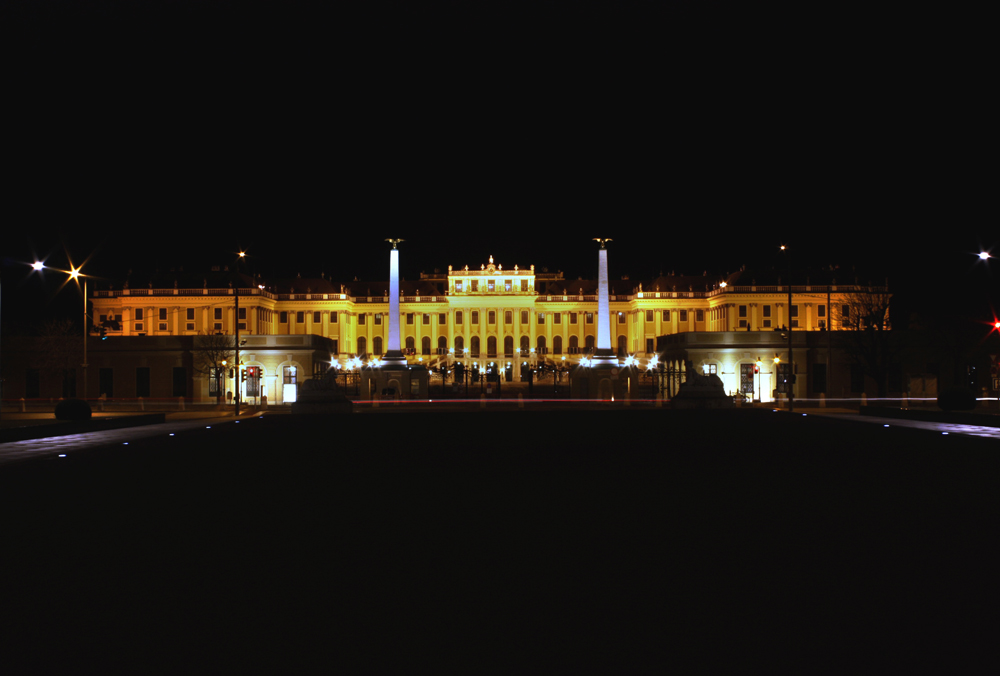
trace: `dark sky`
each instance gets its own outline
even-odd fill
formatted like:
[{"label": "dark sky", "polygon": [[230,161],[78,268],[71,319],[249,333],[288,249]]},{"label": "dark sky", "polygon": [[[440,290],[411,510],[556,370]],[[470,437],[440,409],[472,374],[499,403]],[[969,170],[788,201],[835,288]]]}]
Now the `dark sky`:
[{"label": "dark sky", "polygon": [[117,280],[130,269],[223,265],[242,246],[264,274],[386,277],[386,237],[403,237],[403,275],[495,260],[592,276],[596,266],[594,236],[612,237],[611,275],[644,278],[664,272],[723,273],[743,265],[772,264],[777,245],[788,242],[804,264],[856,266],[903,289],[921,284],[959,294],[982,289],[985,271],[970,255],[998,243],[995,210],[984,206],[997,181],[975,158],[990,156],[976,35],[949,42],[950,27],[942,17],[852,15],[828,11],[794,17],[708,8],[648,13],[566,12],[547,3],[493,5],[366,3],[366,9],[318,9],[310,3],[153,2],[137,4],[110,1],[64,4],[15,3],[3,30],[13,77],[4,96],[12,110],[2,245],[4,309],[35,302],[14,261],[52,252],[52,264],[65,264],[64,246],[98,275]]}]

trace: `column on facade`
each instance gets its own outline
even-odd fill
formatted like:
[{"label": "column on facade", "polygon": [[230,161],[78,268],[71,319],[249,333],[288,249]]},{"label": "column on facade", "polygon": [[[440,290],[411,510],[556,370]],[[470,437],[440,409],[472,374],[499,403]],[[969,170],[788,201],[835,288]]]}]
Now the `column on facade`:
[{"label": "column on facade", "polygon": [[[447,307],[447,347],[450,351],[455,348],[455,311],[450,304]],[[456,350],[455,355],[456,357],[460,356]]]},{"label": "column on facade", "polygon": [[813,303],[805,303],[805,312],[804,325],[799,324],[801,329],[810,330],[813,325],[812,317],[813,309]]},{"label": "column on facade", "polygon": [[483,363],[488,363],[485,358],[488,354],[488,308],[484,307],[481,304],[478,308],[479,318],[479,326],[480,358]]}]

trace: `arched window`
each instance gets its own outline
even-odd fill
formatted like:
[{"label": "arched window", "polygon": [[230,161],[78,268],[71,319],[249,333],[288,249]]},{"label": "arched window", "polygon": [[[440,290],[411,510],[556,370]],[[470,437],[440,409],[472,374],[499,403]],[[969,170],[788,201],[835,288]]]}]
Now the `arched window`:
[{"label": "arched window", "polygon": [[373,340],[373,353],[376,355],[381,355],[384,353],[383,348],[383,340],[381,336],[376,336]]},{"label": "arched window", "polygon": [[463,356],[464,350],[464,338],[461,336],[457,336],[455,339],[455,348],[457,356]]},{"label": "arched window", "polygon": [[421,354],[424,355],[431,355],[431,338],[428,336],[424,336],[422,339]]},{"label": "arched window", "polygon": [[561,336],[555,336],[553,340],[553,353],[559,355],[557,354],[562,354],[563,350],[563,342]]},{"label": "arched window", "polygon": [[514,352],[514,340],[512,336],[507,335],[504,340],[504,354],[508,357],[512,357]]},{"label": "arched window", "polygon": [[595,346],[595,337],[591,335],[587,335],[585,341],[585,346],[586,350],[593,350]]},{"label": "arched window", "polygon": [[547,345],[545,336],[537,336],[537,352],[540,354],[546,354],[546,349]]},{"label": "arched window", "polygon": [[447,350],[447,338],[443,336],[438,338],[438,344],[437,346],[440,354],[444,354]]},{"label": "arched window", "polygon": [[489,336],[487,344],[487,357],[497,357],[497,338],[494,336]]},{"label": "arched window", "polygon": [[479,336],[473,336],[470,341],[471,353],[471,357],[478,358],[480,355],[480,340]]},{"label": "arched window", "polygon": [[619,357],[624,358],[627,352],[627,337],[621,334],[618,338],[618,348],[617,352]]},{"label": "arched window", "polygon": [[530,349],[530,340],[529,336],[521,336],[520,341],[520,348],[523,354],[527,354]]},{"label": "arched window", "polygon": [[360,356],[364,356],[367,351],[367,342],[365,337],[359,337],[357,343],[357,354]]},{"label": "arched window", "polygon": [[570,337],[569,342],[569,346],[570,354],[577,354],[579,350],[579,339],[576,335]]},{"label": "arched window", "polygon": [[408,351],[415,350],[415,339],[412,337],[407,337],[405,342],[405,346]]}]

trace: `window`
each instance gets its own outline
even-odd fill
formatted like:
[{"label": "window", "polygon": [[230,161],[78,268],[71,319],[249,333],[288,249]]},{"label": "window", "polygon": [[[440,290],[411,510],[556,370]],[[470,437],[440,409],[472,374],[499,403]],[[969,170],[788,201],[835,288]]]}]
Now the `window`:
[{"label": "window", "polygon": [[513,285],[512,280],[507,279],[504,283],[504,287],[506,292],[511,292],[513,289]]},{"label": "window", "polygon": [[357,339],[357,356],[363,356],[367,354],[367,341],[366,337],[362,336]]},{"label": "window", "polygon": [[366,325],[367,316],[366,313],[360,313],[357,315],[358,319],[358,325]]},{"label": "window", "polygon": [[455,347],[456,355],[461,356],[464,354],[464,338],[461,336],[455,336]]},{"label": "window", "polygon": [[739,322],[739,328],[743,329],[748,328],[748,320],[744,319],[740,319]]},{"label": "window", "polygon": [[569,314],[570,320],[570,324],[573,325],[577,325],[578,323],[578,316],[576,312],[573,312]]},{"label": "window", "polygon": [[414,313],[407,313],[406,318],[407,325],[413,325],[414,323]]},{"label": "window", "polygon": [[488,292],[494,292],[495,290],[495,280],[493,279],[489,279],[487,284],[488,288]]},{"label": "window", "polygon": [[480,323],[480,320],[479,311],[472,311],[471,316],[471,322],[474,326],[475,325]]},{"label": "window", "polygon": [[480,356],[480,340],[478,336],[473,336],[470,341],[470,346],[471,348],[470,352],[472,357],[477,358]]},{"label": "window", "polygon": [[713,375],[717,374],[717,364],[703,364],[703,375]]},{"label": "window", "polygon": [[439,313],[438,316],[438,323],[443,326],[447,324],[447,314],[445,313]]},{"label": "window", "polygon": [[844,303],[841,310],[841,319],[842,323],[847,323],[850,318],[850,305]]},{"label": "window", "polygon": [[817,313],[818,317],[825,317],[826,315],[826,305],[819,305],[817,309]]},{"label": "window", "polygon": [[221,396],[222,386],[222,382],[224,378],[224,370],[220,367],[211,367],[209,375],[209,395],[213,397],[217,397]]},{"label": "window", "polygon": [[704,310],[696,310],[696,322],[703,322],[704,320]]},{"label": "window", "polygon": [[504,321],[506,325],[513,325],[513,311],[507,310],[504,315]]},{"label": "window", "polygon": [[300,311],[296,313],[296,323],[300,324],[304,323],[305,319],[304,318],[304,311]]},{"label": "window", "polygon": [[[322,322],[321,312],[317,311],[313,313],[313,320],[314,324],[321,324]],[[245,319],[245,317],[241,317],[241,319]]]},{"label": "window", "polygon": [[537,324],[541,325],[545,324],[545,313],[538,313],[537,320]]},{"label": "window", "polygon": [[791,311],[790,316],[794,318],[799,316],[799,306],[797,305],[792,305],[791,307]]},{"label": "window", "polygon": [[382,325],[383,321],[383,313],[375,313],[374,316],[374,324],[377,325]]},{"label": "window", "polygon": [[652,354],[651,353],[655,352],[655,338],[646,338],[646,353]]},{"label": "window", "polygon": [[222,320],[223,316],[222,315],[222,308],[214,308],[214,317],[215,321]]},{"label": "window", "polygon": [[[162,321],[166,321],[167,319],[167,309],[165,308],[160,308],[159,311],[159,320]],[[245,309],[244,312],[245,314]]]},{"label": "window", "polygon": [[738,308],[740,318],[748,318],[748,307],[745,305],[739,305]]},{"label": "window", "polygon": [[529,311],[525,310],[521,310],[520,323],[524,325],[528,324],[529,320]]},{"label": "window", "polygon": [[669,310],[666,310],[662,311],[662,321],[670,321],[670,312]]},{"label": "window", "polygon": [[76,396],[76,369],[63,369],[63,376],[62,395],[64,399],[75,398]]},{"label": "window", "polygon": [[279,316],[279,320],[281,324],[284,324],[288,323],[288,312],[286,311],[281,311]]},{"label": "window", "polygon": [[569,354],[579,354],[579,340],[578,336],[570,336],[569,343]]},{"label": "window", "polygon": [[194,321],[195,319],[195,312],[194,308],[187,308],[186,313],[186,317],[187,321]]},{"label": "window", "polygon": [[864,393],[864,374],[863,367],[858,364],[851,364],[851,393]]},{"label": "window", "polygon": [[496,323],[496,312],[492,310],[491,310],[489,311],[488,312],[488,324],[493,325]]},{"label": "window", "polygon": [[461,280],[456,280],[455,285],[456,292],[462,292],[463,288],[463,281]]},{"label": "window", "polygon": [[680,310],[680,319],[679,317],[680,322],[687,322],[688,320],[688,311],[686,310]]},{"label": "window", "polygon": [[456,325],[462,325],[464,322],[464,315],[463,311],[458,310],[455,314],[455,321]]},{"label": "window", "polygon": [[422,319],[422,324],[426,326],[431,324],[430,318],[430,314],[426,313],[424,313]]},{"label": "window", "polygon": [[138,321],[143,321],[144,319],[143,309],[138,307],[135,311],[135,320]]},{"label": "window", "polygon": [[528,280],[521,280],[521,292],[523,293],[527,293],[529,289],[528,286]]},{"label": "window", "polygon": [[114,387],[113,368],[101,368],[99,371],[99,394],[109,399],[113,398],[114,394]]},{"label": "window", "polygon": [[487,357],[497,357],[497,338],[494,336],[489,336],[487,340]]},{"label": "window", "polygon": [[297,383],[297,367],[293,366],[284,366],[282,370],[283,370],[283,384],[288,385],[293,385]]},{"label": "window", "polygon": [[626,313],[624,312],[619,312],[617,313],[618,319],[618,323],[621,324],[625,324],[626,322]]},{"label": "window", "polygon": [[[214,323],[213,328],[216,332],[221,332],[223,327],[221,323]],[[141,325],[137,325],[137,330],[142,330],[142,329]]]},{"label": "window", "polygon": [[563,342],[561,336],[555,336],[553,340],[553,353],[559,355],[563,353]]},{"label": "window", "polygon": [[338,323],[338,312],[336,311],[331,311],[330,314],[330,323],[334,324]]},{"label": "window", "polygon": [[478,292],[479,283],[478,280],[471,280],[471,291],[475,293],[476,292]]},{"label": "window", "polygon": [[136,396],[146,398],[150,396],[150,367],[136,367]]},{"label": "window", "polygon": [[336,339],[332,340],[333,346],[332,352],[335,354],[339,354],[339,341]]},{"label": "window", "polygon": [[187,373],[186,368],[182,366],[183,367],[174,367],[172,374],[172,397],[187,397]]},{"label": "window", "polygon": [[645,321],[648,322],[653,322],[654,320],[654,311],[652,310],[646,310],[645,315]]},{"label": "window", "polygon": [[561,324],[561,317],[562,313],[553,313],[553,323],[556,324]]},{"label": "window", "polygon": [[586,324],[593,324],[594,320],[594,313],[592,312],[587,312],[586,315]]},{"label": "window", "polygon": [[772,316],[771,313],[771,306],[769,305],[765,305],[764,304],[762,313],[764,318],[769,318]]},{"label": "window", "polygon": [[826,393],[827,383],[827,365],[824,363],[817,363],[813,365],[812,374],[812,391],[815,393]]},{"label": "window", "polygon": [[[238,320],[247,320],[247,308],[244,307],[239,309]],[[161,319],[165,319],[165,314],[161,313]]]},{"label": "window", "polygon": [[383,348],[383,340],[381,336],[376,336],[373,340],[373,353],[376,355],[381,355],[384,353]]}]

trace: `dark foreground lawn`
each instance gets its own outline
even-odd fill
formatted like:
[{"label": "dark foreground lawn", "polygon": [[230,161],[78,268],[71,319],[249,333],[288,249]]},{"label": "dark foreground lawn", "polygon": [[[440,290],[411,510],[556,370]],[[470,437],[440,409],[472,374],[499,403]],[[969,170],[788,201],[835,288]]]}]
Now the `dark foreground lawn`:
[{"label": "dark foreground lawn", "polygon": [[0,469],[3,673],[406,673],[410,672],[649,673],[730,670],[880,673],[930,665],[943,654],[953,672],[996,641],[1000,451],[995,441],[760,411],[705,413],[618,410],[581,412],[393,413],[336,418],[271,417]]}]

